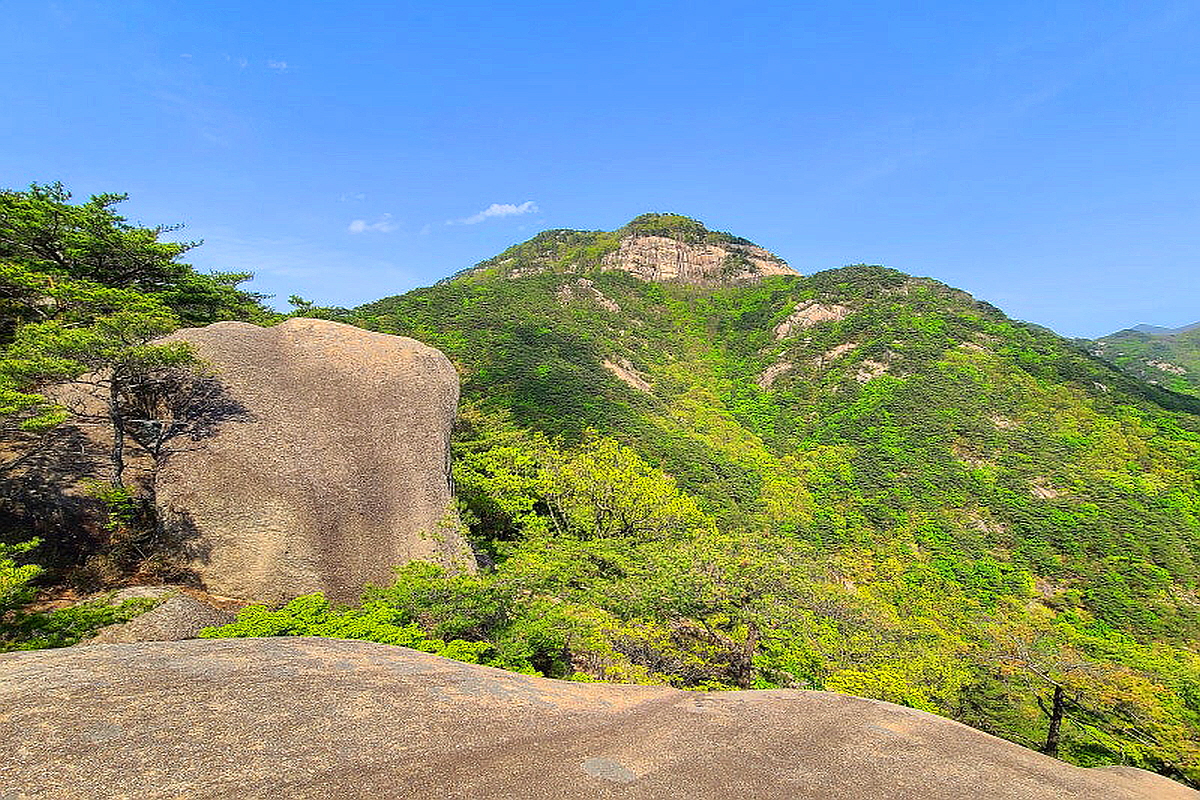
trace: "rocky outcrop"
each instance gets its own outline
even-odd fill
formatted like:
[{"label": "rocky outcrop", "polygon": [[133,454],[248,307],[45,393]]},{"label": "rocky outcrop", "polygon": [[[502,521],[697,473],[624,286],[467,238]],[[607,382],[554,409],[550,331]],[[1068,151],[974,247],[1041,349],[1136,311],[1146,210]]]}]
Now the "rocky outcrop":
[{"label": "rocky outcrop", "polygon": [[836,304],[825,304],[814,301],[806,301],[796,305],[791,314],[777,325],[773,331],[776,341],[784,339],[798,331],[828,321],[840,321],[851,313],[851,309],[845,306]]},{"label": "rocky outcrop", "polygon": [[102,627],[93,637],[83,642],[84,645],[129,643],[148,641],[177,641],[195,637],[204,627],[225,625],[235,620],[235,615],[229,610],[218,608],[200,594],[183,587],[164,587],[148,586],[130,588],[117,593],[109,602],[115,606],[125,599],[145,597],[163,600],[158,606],[135,617],[131,621]]},{"label": "rocky outcrop", "polygon": [[1163,777],[1131,768],[1081,769],[948,720],[900,706],[830,693],[786,690],[706,693],[651,687],[560,682],[469,665],[406,649],[360,642],[313,639],[244,639],[113,645],[0,655],[0,741],[12,743],[0,765],[4,797],[62,800],[103,797],[308,798],[627,798],[887,800],[1200,800],[1200,795]]},{"label": "rocky outcrop", "polygon": [[652,387],[644,375],[626,358],[618,358],[614,361],[609,359],[602,359],[602,366],[629,387],[644,393],[652,393]]},{"label": "rocky outcrop", "polygon": [[692,243],[663,236],[648,235],[622,237],[617,250],[601,258],[601,268],[627,271],[646,281],[669,281],[701,286],[727,285],[779,274],[793,275],[798,274],[781,259],[762,248],[754,245],[734,243]]},{"label": "rocky outcrop", "polygon": [[231,321],[177,332],[170,337],[188,341],[213,368],[227,395],[228,414],[208,434],[169,456],[157,476],[154,487],[161,522],[185,548],[192,567],[210,594],[276,604],[306,592],[322,591],[337,602],[355,602],[366,583],[388,584],[393,566],[417,559],[474,565],[452,510],[447,444],[458,398],[458,375],[443,353],[415,341],[321,320],[293,319],[271,329]]},{"label": "rocky outcrop", "polygon": [[589,300],[605,310],[614,313],[619,313],[621,309],[620,305],[603,294],[600,290],[595,287],[594,282],[586,278],[578,278],[573,281],[560,286],[556,293],[561,304],[566,305],[577,300]]},{"label": "rocky outcrop", "polygon": [[[710,230],[698,221],[677,214],[643,214],[616,231],[547,230],[495,256],[450,277],[448,281],[487,275],[515,278],[551,273],[584,274],[600,271],[625,271],[647,281],[680,283],[697,286],[724,286],[756,281],[768,275],[798,275],[783,259],[745,239],[723,232]],[[606,310],[619,311],[619,306],[601,295],[585,279],[563,284],[557,291],[558,299],[565,304],[576,299],[591,299]]]},{"label": "rocky outcrop", "polygon": [[760,372],[755,381],[760,388],[765,390],[770,389],[778,378],[795,367],[794,362],[785,359],[770,365]]}]

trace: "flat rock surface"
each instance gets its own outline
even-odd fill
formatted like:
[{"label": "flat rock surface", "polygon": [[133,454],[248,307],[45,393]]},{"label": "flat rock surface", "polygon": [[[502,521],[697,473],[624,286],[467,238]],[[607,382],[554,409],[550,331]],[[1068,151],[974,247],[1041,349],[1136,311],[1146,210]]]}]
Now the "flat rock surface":
[{"label": "flat rock surface", "polygon": [[0,655],[0,738],[7,746],[0,768],[0,797],[5,798],[503,798],[791,798],[820,800],[992,798],[996,800],[1199,800],[1200,794],[1142,770],[1079,769],[940,717],[893,705],[824,692],[770,691],[695,693],[663,688],[561,682],[468,665],[401,648],[351,641],[294,638],[191,641],[100,646]]},{"label": "flat rock surface", "polygon": [[183,542],[192,567],[211,594],[276,605],[303,593],[322,591],[337,602],[357,602],[365,583],[390,584],[393,567],[415,559],[475,566],[460,531],[451,500],[448,447],[459,394],[458,373],[443,353],[414,340],[317,319],[292,319],[269,329],[235,321],[179,331],[167,338],[187,340],[214,369],[227,394],[221,419],[210,424],[209,434],[172,452],[157,476],[155,490],[160,513],[174,539]]}]

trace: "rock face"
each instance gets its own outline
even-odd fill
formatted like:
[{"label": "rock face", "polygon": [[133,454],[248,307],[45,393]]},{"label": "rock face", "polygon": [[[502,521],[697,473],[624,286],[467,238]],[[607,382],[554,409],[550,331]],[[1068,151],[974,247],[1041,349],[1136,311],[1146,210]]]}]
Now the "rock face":
[{"label": "rock face", "polygon": [[171,337],[186,340],[212,365],[227,394],[228,412],[209,435],[170,455],[154,483],[160,518],[185,546],[195,572],[213,595],[275,604],[307,592],[322,591],[338,603],[356,601],[365,583],[388,584],[393,566],[415,559],[474,565],[452,512],[447,445],[458,398],[458,378],[445,355],[416,341],[321,320],[294,319],[269,329],[232,321],[177,332]]},{"label": "rock face", "polygon": [[778,341],[786,338],[796,331],[813,326],[822,322],[842,320],[851,313],[851,309],[845,306],[834,304],[824,304],[814,301],[806,301],[796,305],[792,313],[774,328],[774,338]]},{"label": "rock face", "polygon": [[663,236],[629,236],[622,239],[617,250],[604,256],[601,261],[602,268],[627,271],[646,281],[669,281],[704,286],[726,285],[778,274],[798,274],[778,257],[758,246],[738,243],[691,243]]},{"label": "rock face", "polygon": [[[474,275],[498,275],[513,278],[550,273],[579,274],[612,270],[628,272],[646,281],[680,283],[697,286],[724,286],[756,281],[770,275],[798,275],[783,259],[745,239],[723,232],[710,230],[698,221],[677,214],[643,214],[616,231],[586,231],[559,229],[544,231],[534,237],[447,279],[451,281]],[[583,279],[562,285],[557,292],[560,302],[591,298],[608,310],[619,311],[619,307],[596,292],[590,281]]]},{"label": "rock face", "polygon": [[644,798],[846,800],[881,797],[890,800],[1198,800],[1200,795],[1163,777],[1134,769],[1080,769],[951,721],[895,705],[829,693],[790,690],[701,693],[662,688],[560,682],[459,663],[405,649],[360,642],[313,639],[244,639],[111,645],[0,655],[0,741],[12,743],[0,765],[0,790],[5,798],[321,798]]},{"label": "rock face", "polygon": [[605,310],[614,313],[619,313],[622,309],[616,302],[607,297],[596,288],[592,280],[585,278],[577,278],[573,282],[565,283],[557,290],[556,295],[561,303],[565,305],[578,299],[589,300]]}]

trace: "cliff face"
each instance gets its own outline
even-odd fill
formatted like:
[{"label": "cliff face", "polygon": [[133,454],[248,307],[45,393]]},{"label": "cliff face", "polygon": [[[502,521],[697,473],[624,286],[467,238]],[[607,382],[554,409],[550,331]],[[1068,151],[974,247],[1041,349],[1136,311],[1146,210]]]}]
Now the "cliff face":
[{"label": "cliff face", "polygon": [[608,253],[600,260],[601,268],[626,271],[648,281],[669,281],[693,285],[710,286],[744,282],[775,274],[798,274],[786,262],[761,247],[736,243],[690,243],[666,236],[647,235],[622,237],[616,251]]}]

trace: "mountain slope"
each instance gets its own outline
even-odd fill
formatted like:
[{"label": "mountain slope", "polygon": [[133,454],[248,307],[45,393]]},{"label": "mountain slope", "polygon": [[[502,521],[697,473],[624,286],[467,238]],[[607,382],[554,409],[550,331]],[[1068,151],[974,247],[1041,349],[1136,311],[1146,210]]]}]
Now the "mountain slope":
[{"label": "mountain slope", "polygon": [[1152,326],[1140,326],[1112,334],[1092,342],[1091,349],[1094,354],[1114,364],[1131,375],[1179,393],[1200,397],[1200,323],[1176,329],[1159,328]]},{"label": "mountain slope", "polygon": [[1200,328],[1200,322],[1175,328],[1169,328],[1146,324],[1139,324],[1130,329],[1131,330],[1156,336],[1167,336],[1185,332],[1196,328]]},{"label": "mountain slope", "polygon": [[[440,589],[437,576],[408,574],[385,602],[442,637],[485,638],[498,647],[493,661],[554,675],[704,685],[825,687],[941,712],[1016,741],[1052,748],[1039,705],[1076,721],[1061,730],[1061,752],[1081,764],[1124,760],[1194,779],[1200,733],[1200,662],[1190,646],[1200,631],[1200,493],[1200,402],[1139,382],[1044,329],[1009,320],[996,309],[944,284],[878,267],[858,266],[807,275],[769,275],[717,287],[645,281],[628,272],[578,264],[568,236],[561,245],[537,244],[545,267],[531,273],[485,269],[355,310],[352,322],[432,343],[448,354],[463,374],[463,421],[456,436],[456,481],[476,545],[497,562],[475,585]],[[597,524],[601,514],[634,513],[648,502],[620,503],[634,494],[674,507],[692,497],[706,517],[641,533],[606,534]],[[438,613],[418,611],[405,597],[447,597]],[[1054,684],[1075,705],[1049,708]],[[506,604],[505,616],[479,616],[488,602]]]}]

